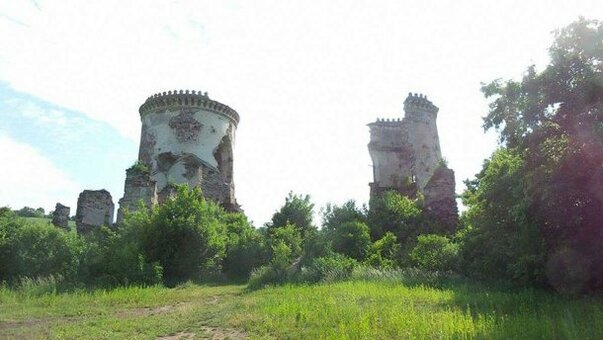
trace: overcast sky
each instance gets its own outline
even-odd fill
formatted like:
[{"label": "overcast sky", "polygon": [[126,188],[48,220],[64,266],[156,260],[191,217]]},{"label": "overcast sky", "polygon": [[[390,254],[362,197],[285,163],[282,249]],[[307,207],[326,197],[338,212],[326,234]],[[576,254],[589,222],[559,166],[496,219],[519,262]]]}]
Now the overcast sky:
[{"label": "overcast sky", "polygon": [[283,202],[287,192],[310,194],[318,209],[327,202],[342,203],[350,198],[362,203],[367,202],[372,174],[367,146],[369,138],[367,123],[379,118],[402,118],[402,102],[408,92],[424,93],[440,109],[437,121],[443,155],[456,173],[458,194],[464,189],[463,180],[474,176],[497,145],[495,133],[483,133],[481,117],[487,113],[487,104],[480,92],[480,83],[500,78],[519,78],[530,63],[545,66],[553,31],[582,16],[603,20],[603,1],[165,1],[132,1],[6,0],[0,2],[0,149],[2,156],[0,175],[0,204],[18,208],[26,205],[50,210],[58,200],[75,208],[78,193],[85,189],[109,189],[115,203],[123,194],[124,170],[136,160],[140,133],[139,106],[153,93],[176,89],[206,90],[211,98],[237,109],[241,117],[235,144],[235,180],[237,200],[257,226],[262,225]]}]

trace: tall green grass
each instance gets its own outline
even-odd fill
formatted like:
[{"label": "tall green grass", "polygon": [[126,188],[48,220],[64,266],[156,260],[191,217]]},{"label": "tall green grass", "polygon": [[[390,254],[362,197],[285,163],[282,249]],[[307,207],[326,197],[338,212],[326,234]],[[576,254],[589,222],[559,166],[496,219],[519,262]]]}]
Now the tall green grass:
[{"label": "tall green grass", "polygon": [[431,278],[436,284],[425,285],[419,282],[420,273],[400,275],[400,272],[364,272],[356,272],[354,281],[327,283],[316,285],[292,285],[268,288],[250,293],[239,301],[231,320],[236,327],[241,327],[261,335],[274,335],[279,338],[346,339],[578,339],[603,339],[603,299],[591,297],[569,298],[535,290],[507,291],[493,290],[478,286],[435,277]]},{"label": "tall green grass", "polygon": [[172,288],[157,286],[145,287],[123,287],[110,290],[78,291],[58,293],[52,279],[26,281],[15,290],[0,286],[0,338],[150,338],[182,332],[194,333],[198,337],[206,336],[203,326],[240,329],[253,338],[334,339],[603,339],[603,297],[565,297],[538,290],[501,290],[473,284],[445,273],[430,273],[414,270],[380,271],[365,269],[352,272],[351,281],[270,287],[250,292],[243,286],[202,286],[187,284]]}]

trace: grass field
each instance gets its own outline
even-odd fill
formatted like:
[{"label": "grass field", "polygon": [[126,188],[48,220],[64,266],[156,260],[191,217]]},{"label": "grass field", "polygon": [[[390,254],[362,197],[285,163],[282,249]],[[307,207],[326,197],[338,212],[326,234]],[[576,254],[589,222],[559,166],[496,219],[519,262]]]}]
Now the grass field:
[{"label": "grass field", "polygon": [[352,281],[308,286],[289,286],[268,288],[248,293],[243,286],[203,286],[188,284],[171,289],[162,287],[136,288],[122,288],[109,291],[33,294],[31,290],[11,291],[4,289],[0,292],[0,338],[153,338],[168,336],[172,338],[228,338],[385,339],[603,339],[603,300],[599,298],[566,298],[539,291],[500,292],[461,285],[451,288],[432,288],[420,285],[409,286],[398,283],[381,281],[374,282]]},{"label": "grass field", "polygon": [[[51,224],[51,218],[41,217],[23,217],[26,221],[34,223]],[[69,220],[68,223],[69,228],[70,226],[71,231],[75,231],[76,230],[76,226],[75,221]]]}]

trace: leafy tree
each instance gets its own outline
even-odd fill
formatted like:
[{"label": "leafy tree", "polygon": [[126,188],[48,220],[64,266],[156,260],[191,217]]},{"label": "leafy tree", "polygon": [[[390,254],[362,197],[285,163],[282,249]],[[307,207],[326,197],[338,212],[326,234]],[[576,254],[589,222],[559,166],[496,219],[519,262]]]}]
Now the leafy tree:
[{"label": "leafy tree", "polygon": [[467,189],[462,196],[464,204],[469,208],[462,218],[465,228],[458,233],[462,243],[461,254],[466,272],[471,275],[483,278],[512,281],[524,285],[543,284],[543,244],[540,232],[529,213],[528,208],[529,203],[525,194],[526,182],[524,162],[520,156],[507,149],[500,149],[494,153],[490,160],[486,161],[483,169],[474,180],[466,182]]},{"label": "leafy tree", "polygon": [[397,241],[396,236],[390,232],[386,232],[382,238],[374,242],[371,247],[371,252],[369,258],[367,259],[367,263],[374,267],[383,268],[394,268],[399,266],[402,262],[401,245]]},{"label": "leafy tree", "polygon": [[38,217],[40,218],[45,216],[45,211],[42,207],[35,209],[31,207],[26,206],[16,211],[16,212],[18,216],[25,217]]},{"label": "leafy tree", "polygon": [[447,237],[434,234],[418,235],[417,244],[410,253],[410,257],[414,264],[419,267],[430,270],[450,270],[455,269],[458,252],[458,245],[451,242]]},{"label": "leafy tree", "polygon": [[364,223],[356,220],[356,221],[345,222],[332,231],[328,232],[329,238],[332,240],[333,250],[356,260],[361,261],[366,258],[370,250],[371,242],[368,226]]},{"label": "leafy tree", "polygon": [[367,221],[366,213],[357,207],[354,200],[350,200],[339,206],[328,203],[325,208],[321,210],[322,220],[322,226],[324,230],[331,231],[345,223],[356,221],[366,223]]},{"label": "leafy tree", "polygon": [[271,230],[269,237],[269,243],[272,250],[271,260],[274,259],[277,253],[274,249],[281,249],[279,255],[286,253],[282,249],[284,245],[289,249],[287,258],[290,262],[302,255],[302,238],[298,229],[295,225],[291,224]]},{"label": "leafy tree", "polygon": [[177,186],[177,195],[171,199],[158,206],[154,207],[149,216],[135,215],[139,218],[129,222],[136,224],[130,227],[140,231],[140,238],[142,254],[147,261],[159,263],[163,269],[164,280],[168,285],[192,279],[203,279],[205,275],[212,275],[219,271],[226,247],[226,232],[219,218],[225,211],[216,204],[210,201],[206,201],[197,187],[189,191],[188,186]]},{"label": "leafy tree", "polygon": [[247,279],[254,268],[258,268],[269,261],[269,256],[265,237],[257,230],[252,226],[244,215],[240,213],[225,213],[221,220],[225,224],[227,233],[226,250],[222,271],[231,279]]},{"label": "leafy tree", "polygon": [[42,223],[28,223],[18,217],[7,208],[0,208],[0,281],[6,281],[10,283],[16,283],[21,279],[26,277],[31,278],[54,276],[61,276],[66,280],[72,282],[77,278],[78,263],[82,246],[81,241],[76,234],[69,233],[50,225]]},{"label": "leafy tree", "polygon": [[[521,198],[531,219],[525,223],[536,225],[545,243],[549,282],[573,282],[574,287],[555,287],[562,290],[603,289],[603,256],[601,224],[603,217],[603,118],[603,24],[597,21],[581,19],[556,32],[556,39],[549,50],[550,62],[542,72],[538,72],[534,66],[529,67],[521,81],[505,81],[497,80],[483,86],[482,90],[485,96],[491,99],[490,110],[484,121],[485,129],[496,128],[500,133],[501,142],[524,162],[523,184],[526,191]],[[562,279],[564,275],[572,275],[567,269],[573,265],[554,265],[568,262],[586,266],[588,275],[583,275],[582,282]],[[573,255],[566,260],[556,260],[560,255],[562,259],[569,250]],[[489,204],[498,204],[499,196]],[[530,227],[526,226],[528,234],[532,234]]]},{"label": "leafy tree", "polygon": [[382,195],[371,200],[368,218],[370,227],[371,236],[373,240],[379,239],[389,232],[393,233],[402,244],[404,244],[409,241],[413,242],[421,231],[422,222],[422,211],[419,200],[413,200],[394,191],[388,191]]},{"label": "leafy tree", "polygon": [[273,215],[271,223],[268,226],[269,229],[280,228],[289,225],[293,225],[299,232],[302,238],[304,239],[312,233],[316,231],[316,227],[312,224],[314,203],[311,203],[309,195],[296,195],[291,192],[290,191],[285,200],[285,204]]}]

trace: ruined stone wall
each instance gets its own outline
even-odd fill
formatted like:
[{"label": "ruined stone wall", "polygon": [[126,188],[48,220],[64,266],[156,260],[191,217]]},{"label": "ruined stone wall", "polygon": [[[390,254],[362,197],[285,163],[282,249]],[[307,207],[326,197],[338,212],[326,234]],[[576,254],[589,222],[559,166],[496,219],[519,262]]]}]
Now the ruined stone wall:
[{"label": "ruined stone wall", "polygon": [[[171,184],[187,184],[191,187],[200,187],[205,197],[213,200],[232,210],[238,210],[234,192],[233,167],[233,151],[236,127],[239,121],[238,113],[225,105],[208,98],[207,93],[183,91],[172,91],[151,96],[140,108],[142,127],[139,154],[139,161],[148,166],[150,170],[150,179],[156,183],[157,202],[161,203],[173,194]],[[136,197],[136,193],[130,194],[126,186],[126,196]],[[124,202],[133,200],[130,198]]]},{"label": "ruined stone wall", "polygon": [[60,203],[56,203],[55,209],[53,213],[52,222],[52,224],[56,226],[64,229],[69,230],[68,221],[69,223],[70,211],[70,207],[64,205]]},{"label": "ruined stone wall", "polygon": [[117,223],[120,223],[123,219],[126,210],[132,212],[137,210],[141,202],[145,207],[149,208],[158,203],[156,182],[151,179],[150,174],[150,170],[146,169],[141,166],[137,167],[135,166],[126,170],[126,177],[124,191],[124,197],[119,200],[119,207],[117,215]]},{"label": "ruined stone wall", "polygon": [[373,164],[374,183],[376,184],[375,191],[378,187],[385,188],[395,188],[401,190],[409,185],[413,180],[413,174],[412,170],[414,161],[414,154],[412,146],[409,141],[407,128],[403,122],[399,120],[391,121],[379,120],[376,122],[369,124],[371,135],[369,146],[370,153]]},{"label": "ruined stone wall", "polygon": [[455,194],[455,178],[454,171],[448,168],[442,163],[434,172],[424,189],[424,194],[425,200],[424,205],[427,216],[438,222],[441,228],[440,232],[450,233],[454,231],[458,221],[458,211]]},{"label": "ruined stone wall", "polygon": [[78,197],[75,220],[78,233],[85,233],[102,226],[113,226],[114,206],[110,193],[104,189],[102,190],[84,190]]}]

